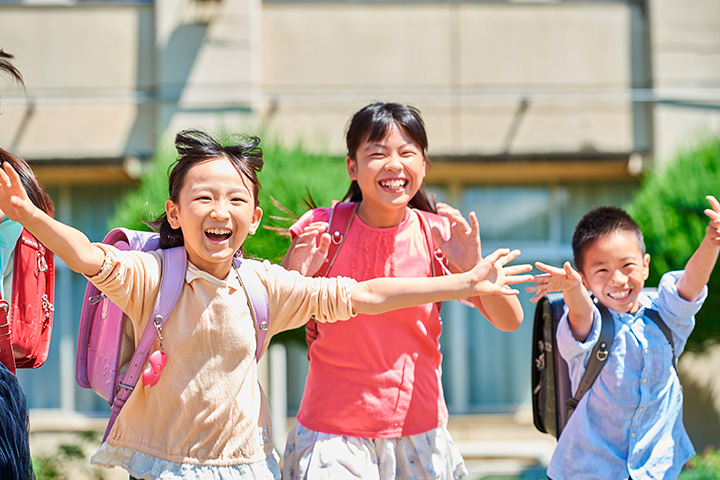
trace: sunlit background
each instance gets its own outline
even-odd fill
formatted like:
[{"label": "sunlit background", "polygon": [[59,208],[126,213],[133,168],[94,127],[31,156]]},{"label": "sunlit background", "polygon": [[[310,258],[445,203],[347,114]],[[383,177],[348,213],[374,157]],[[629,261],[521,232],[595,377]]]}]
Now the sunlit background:
[{"label": "sunlit background", "polygon": [[[148,0],[0,0],[0,47],[13,54],[27,84],[27,93],[9,84],[1,86],[0,145],[27,158],[55,201],[57,218],[80,228],[94,240],[102,239],[117,202],[147,170],[156,148],[180,129],[192,127],[256,134],[273,141],[343,158],[343,133],[350,115],[372,101],[403,101],[421,109],[428,128],[432,166],[426,182],[430,190],[465,213],[478,212],[485,252],[501,246],[522,249],[524,260],[558,264],[571,257],[569,242],[577,219],[596,205],[627,205],[645,173],[662,168],[681,149],[704,135],[716,134],[720,120],[720,2],[713,0],[587,0],[583,1],[499,0],[437,1],[415,0]],[[502,472],[544,462],[555,441],[533,430],[530,408],[530,341],[534,306],[522,292],[526,320],[518,332],[499,333],[475,311],[456,303],[446,304],[443,313],[444,386],[454,435],[467,454]],[[107,404],[75,383],[75,344],[84,280],[58,261],[55,323],[50,359],[41,369],[18,373],[31,405],[33,434],[104,428]],[[273,400],[277,446],[283,446],[284,417],[293,418],[299,404],[307,365],[303,345],[276,343],[264,363],[266,389]],[[711,374],[684,391],[694,413],[687,423],[697,449],[720,442],[720,385]],[[694,370],[707,372],[714,365],[707,355]]]}]

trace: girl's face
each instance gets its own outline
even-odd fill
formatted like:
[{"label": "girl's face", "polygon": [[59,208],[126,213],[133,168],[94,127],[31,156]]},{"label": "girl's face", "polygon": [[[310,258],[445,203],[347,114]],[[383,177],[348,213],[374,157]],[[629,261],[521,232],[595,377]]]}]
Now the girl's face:
[{"label": "girl's face", "polygon": [[251,182],[234,167],[230,160],[220,157],[197,164],[189,169],[176,203],[171,200],[166,201],[166,212],[171,228],[181,228],[189,261],[200,269],[222,279],[226,278],[231,268],[233,255],[242,245],[248,234],[254,234],[262,218],[262,209],[256,207]]},{"label": "girl's face", "polygon": [[403,221],[405,216],[405,208],[421,187],[425,174],[426,159],[423,150],[402,130],[393,125],[384,139],[377,142],[364,141],[356,151],[354,160],[347,156],[346,160],[349,176],[358,183],[363,199],[357,213],[365,223],[377,227],[387,227],[397,225]]}]

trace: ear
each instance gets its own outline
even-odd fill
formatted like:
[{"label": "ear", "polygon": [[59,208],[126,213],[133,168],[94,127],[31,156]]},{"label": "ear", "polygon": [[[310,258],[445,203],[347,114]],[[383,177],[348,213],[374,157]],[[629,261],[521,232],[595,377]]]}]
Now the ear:
[{"label": "ear", "polygon": [[646,253],[644,256],[643,261],[643,280],[647,280],[649,276],[649,271],[650,255]]},{"label": "ear", "polygon": [[179,211],[179,207],[171,200],[167,200],[165,205],[166,215],[168,221],[170,225],[174,230],[180,228]]},{"label": "ear", "polygon": [[258,228],[263,214],[263,210],[259,207],[256,207],[253,213],[250,226],[248,233],[251,234],[255,234]]},{"label": "ear", "polygon": [[357,179],[357,162],[349,157],[350,156],[346,156],[346,164],[349,176],[351,180],[356,181]]},{"label": "ear", "polygon": [[576,270],[579,274],[581,277],[582,283],[585,289],[588,290],[590,289],[589,285],[582,271],[578,270]]}]

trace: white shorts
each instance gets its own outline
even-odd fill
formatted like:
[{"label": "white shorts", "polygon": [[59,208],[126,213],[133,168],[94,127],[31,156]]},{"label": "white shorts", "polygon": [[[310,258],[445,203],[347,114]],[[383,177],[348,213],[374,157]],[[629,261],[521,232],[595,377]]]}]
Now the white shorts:
[{"label": "white shorts", "polygon": [[421,434],[389,439],[359,438],[321,433],[310,430],[296,422],[288,436],[283,462],[283,480],[333,480],[356,479],[371,480],[440,479],[444,480],[459,479],[468,475],[461,455],[445,426],[440,427]]}]

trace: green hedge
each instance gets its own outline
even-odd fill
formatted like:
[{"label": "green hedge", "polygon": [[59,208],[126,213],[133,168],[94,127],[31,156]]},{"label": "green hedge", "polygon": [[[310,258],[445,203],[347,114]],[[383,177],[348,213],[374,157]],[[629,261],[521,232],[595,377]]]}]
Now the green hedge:
[{"label": "green hedge", "polygon": [[[647,285],[656,285],[664,272],[682,269],[704,237],[709,218],[702,212],[710,206],[704,196],[711,194],[720,199],[720,138],[704,138],[692,147],[680,152],[669,162],[667,167],[649,174],[643,181],[641,186],[627,210],[640,226],[644,234],[647,250],[651,257],[650,274]],[[720,296],[713,294],[720,286],[720,269],[716,268],[708,285],[710,293],[702,309],[696,317],[697,324],[688,342],[688,348],[697,351],[720,339],[720,323],[717,318],[720,307]]]}]

